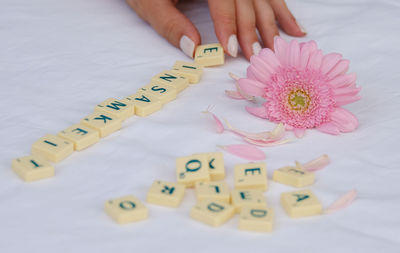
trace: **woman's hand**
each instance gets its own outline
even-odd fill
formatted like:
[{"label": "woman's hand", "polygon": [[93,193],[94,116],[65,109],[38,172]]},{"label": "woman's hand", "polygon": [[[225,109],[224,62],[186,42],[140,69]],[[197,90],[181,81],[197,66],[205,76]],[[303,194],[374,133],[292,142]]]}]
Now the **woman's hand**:
[{"label": "woman's hand", "polygon": [[[283,0],[208,0],[210,12],[214,25],[215,33],[225,52],[234,57],[237,56],[239,44],[243,52],[247,59],[261,50],[261,46],[256,31],[258,29],[260,36],[265,47],[273,48],[273,37],[279,34],[277,23],[278,22],[280,26],[287,34],[300,37],[306,34],[296,21]],[[197,45],[201,43],[200,35],[197,29],[187,17],[175,7],[179,0],[125,0],[141,18],[148,22],[155,30],[172,44],[177,47],[181,48],[184,53],[193,58],[194,51]]]}]

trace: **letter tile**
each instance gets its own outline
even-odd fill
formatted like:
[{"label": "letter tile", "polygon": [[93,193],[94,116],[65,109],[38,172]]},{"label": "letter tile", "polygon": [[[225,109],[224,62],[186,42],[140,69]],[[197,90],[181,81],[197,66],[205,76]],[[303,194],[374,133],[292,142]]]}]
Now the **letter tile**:
[{"label": "letter tile", "polygon": [[124,120],[134,115],[134,106],[130,103],[122,102],[124,101],[112,98],[110,98],[95,106],[95,111],[110,113],[112,115],[121,119],[122,120]]},{"label": "letter tile", "polygon": [[221,65],[224,64],[224,51],[222,47],[219,43],[213,43],[215,44],[200,45],[197,47],[195,55],[195,62],[198,64],[206,67],[211,66]]},{"label": "letter tile", "polygon": [[100,132],[97,130],[81,123],[72,126],[58,133],[58,136],[63,138],[70,142],[74,144],[74,150],[80,151],[98,142],[100,137]]},{"label": "letter tile", "polygon": [[226,182],[220,181],[222,182],[197,182],[195,185],[195,191],[197,199],[197,201],[200,201],[206,199],[224,201],[222,202],[230,203],[230,191],[229,187]]},{"label": "letter tile", "polygon": [[281,195],[281,204],[290,217],[295,218],[308,216],[317,215],[321,214],[322,210],[322,206],[320,202],[317,197],[313,194],[311,190],[305,189],[307,190],[303,190],[283,193]]},{"label": "letter tile", "polygon": [[206,199],[198,202],[191,210],[190,214],[191,218],[212,226],[216,227],[221,225],[226,222],[233,217],[235,212],[234,207],[224,202],[216,200],[210,200]]},{"label": "letter tile", "polygon": [[22,179],[27,182],[29,182],[47,178],[54,176],[55,170],[53,166],[48,162],[40,157],[33,155],[17,158],[12,161],[12,168],[15,173]]},{"label": "letter tile", "polygon": [[298,167],[294,167],[288,166],[286,167],[280,168],[274,171],[273,174],[273,181],[292,186],[300,188],[303,187],[311,185],[315,182],[315,175],[313,172],[309,172],[302,169]]},{"label": "letter tile", "polygon": [[208,161],[207,156],[203,154],[196,154],[191,156],[181,157],[176,159],[177,178],[177,182],[185,185],[189,188],[193,188],[196,182],[209,182],[210,180]]},{"label": "letter tile", "polygon": [[147,194],[147,202],[150,203],[169,207],[173,207],[175,208],[179,206],[183,199],[185,192],[185,186],[181,184],[169,182],[161,181],[154,181],[150,189]]},{"label": "letter tile", "polygon": [[119,224],[124,224],[138,221],[146,219],[148,216],[148,210],[146,206],[142,204],[140,200],[135,197],[131,195],[126,196],[110,200],[106,202],[104,207],[105,211],[113,220]]},{"label": "letter tile", "polygon": [[128,103],[134,104],[135,110],[135,114],[138,116],[144,117],[149,115],[161,109],[162,108],[162,104],[160,100],[158,99],[153,95],[145,92],[146,91],[139,90],[138,92],[122,100]]},{"label": "letter tile", "polygon": [[50,134],[48,134],[41,138],[32,145],[32,155],[40,156],[52,162],[60,162],[73,153],[74,148],[72,143],[60,137]]},{"label": "letter tile", "polygon": [[242,164],[236,165],[234,169],[235,185],[235,189],[259,189],[264,191],[267,190],[267,178],[266,163],[248,163],[246,164]]},{"label": "letter tile", "polygon": [[172,86],[176,88],[178,92],[180,92],[184,90],[189,85],[189,81],[188,78],[173,72],[169,70],[161,72],[152,78],[152,82],[159,83],[167,84]]},{"label": "letter tile", "polygon": [[199,82],[203,72],[203,67],[200,65],[193,62],[176,61],[176,62],[172,69],[172,72],[184,76],[188,79],[191,84],[197,83]]},{"label": "letter tile", "polygon": [[119,118],[109,113],[95,111],[95,112],[91,114],[85,118],[81,120],[81,123],[92,128],[96,129],[100,133],[100,137],[105,137],[118,130],[122,127],[122,120]]},{"label": "letter tile", "polygon": [[177,89],[171,85],[153,82],[149,84],[139,90],[143,91],[148,94],[152,95],[161,101],[162,104],[165,104],[173,100],[177,97]]},{"label": "letter tile", "polygon": [[243,206],[260,207],[267,207],[267,203],[265,199],[261,190],[252,189],[248,190],[240,190],[236,189],[231,192],[232,203],[235,208],[236,212],[239,214]]},{"label": "letter tile", "polygon": [[243,207],[240,213],[239,225],[239,229],[260,232],[271,232],[273,228],[274,212],[272,208],[267,208],[253,207],[247,206]]}]

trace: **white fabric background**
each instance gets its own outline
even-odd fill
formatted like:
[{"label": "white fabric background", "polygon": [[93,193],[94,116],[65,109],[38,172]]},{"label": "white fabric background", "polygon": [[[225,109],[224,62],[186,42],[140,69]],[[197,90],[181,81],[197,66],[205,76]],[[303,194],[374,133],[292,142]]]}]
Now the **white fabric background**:
[{"label": "white fabric background", "polygon": [[[258,131],[271,129],[274,125],[244,112],[246,102],[231,100],[224,95],[224,90],[234,86],[227,74],[229,70],[244,76],[248,63],[242,56],[236,59],[227,57],[225,66],[206,69],[202,81],[181,93],[178,99],[165,106],[161,111],[145,118],[130,118],[123,124],[123,128],[85,151],[77,152],[56,166],[56,176],[52,179],[26,184],[11,171],[11,159],[29,154],[31,144],[47,133],[55,133],[77,122],[92,111],[95,104],[110,97],[120,98],[131,94],[148,82],[153,75],[172,66],[176,60],[187,60],[183,53],[171,46],[133,13],[122,0],[75,0],[63,1],[41,0],[0,0],[0,155],[0,252],[153,252],[159,249],[170,252],[201,252],[221,250],[228,252],[260,251],[279,252],[400,252],[400,247],[399,124],[400,96],[399,51],[400,0],[289,0],[288,4],[309,35],[301,41],[314,39],[325,52],[340,52],[351,61],[351,72],[358,72],[358,83],[362,88],[362,100],[346,107],[359,117],[360,127],[356,132],[336,137],[309,130],[306,137],[288,145],[265,149],[270,177],[273,169],[298,161],[305,162],[327,152],[333,161],[327,168],[317,173],[317,182],[311,188],[326,206],[338,196],[353,188],[359,189],[359,199],[350,207],[333,215],[293,220],[288,217],[279,204],[279,194],[292,188],[271,182],[266,198],[276,212],[276,228],[272,234],[249,233],[237,230],[238,216],[219,228],[211,228],[189,218],[189,211],[195,202],[193,190],[189,190],[181,207],[176,210],[150,205],[150,218],[143,222],[121,226],[114,223],[102,210],[106,199],[132,193],[143,201],[153,179],[175,180],[175,157],[199,152],[215,151],[217,144],[242,143],[239,138],[229,133],[216,134],[212,120],[199,112],[209,105],[216,105],[214,112],[242,129]],[[202,1],[183,3],[182,8],[198,27],[206,44],[216,41],[206,4]],[[233,185],[233,164],[246,161],[225,153],[228,184]]]}]

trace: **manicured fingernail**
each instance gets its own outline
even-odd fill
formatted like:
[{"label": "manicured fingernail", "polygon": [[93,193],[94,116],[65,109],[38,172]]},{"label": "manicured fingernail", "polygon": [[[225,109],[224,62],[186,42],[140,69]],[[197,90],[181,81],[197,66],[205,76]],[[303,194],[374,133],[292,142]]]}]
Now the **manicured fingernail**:
[{"label": "manicured fingernail", "polygon": [[185,35],[183,35],[180,40],[180,47],[183,52],[190,57],[193,58],[194,48],[195,48],[195,44],[190,38]]},{"label": "manicured fingernail", "polygon": [[262,48],[259,42],[254,42],[252,45],[252,50],[254,55],[258,55]]},{"label": "manicured fingernail", "polygon": [[233,34],[229,37],[228,42],[228,53],[233,57],[237,57],[238,49],[238,43],[237,36],[234,34]]},{"label": "manicured fingernail", "polygon": [[307,33],[303,26],[299,24],[297,20],[295,20],[296,23],[300,29],[302,33],[307,34]]}]

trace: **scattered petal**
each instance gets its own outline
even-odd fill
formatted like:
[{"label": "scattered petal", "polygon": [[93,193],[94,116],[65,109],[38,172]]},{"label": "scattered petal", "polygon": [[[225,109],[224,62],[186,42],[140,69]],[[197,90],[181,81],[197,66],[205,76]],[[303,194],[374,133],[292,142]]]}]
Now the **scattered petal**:
[{"label": "scattered petal", "polygon": [[210,107],[208,108],[207,109],[207,110],[202,113],[204,113],[211,114],[214,119],[215,120],[217,133],[223,133],[224,131],[224,126],[220,119],[213,113],[210,111]]},{"label": "scattered petal", "polygon": [[321,169],[327,166],[330,162],[329,156],[325,154],[321,156],[304,164],[301,165],[304,170],[311,171],[316,171]]},{"label": "scattered petal", "polygon": [[229,97],[233,99],[243,100],[247,99],[241,94],[240,93],[240,92],[232,90],[225,90],[225,94]]},{"label": "scattered petal", "polygon": [[337,200],[332,203],[329,207],[324,210],[324,214],[329,214],[343,209],[350,205],[356,198],[357,196],[357,190],[353,189],[337,199]]},{"label": "scattered petal", "polygon": [[294,140],[288,139],[277,141],[263,141],[250,139],[245,137],[244,140],[249,143],[255,145],[265,147],[270,147],[285,144],[290,142]]},{"label": "scattered petal", "polygon": [[242,158],[249,160],[265,160],[266,156],[264,152],[258,148],[250,145],[244,144],[234,144],[230,145],[222,146],[219,145],[217,146],[225,150],[230,153]]},{"label": "scattered petal", "polygon": [[285,132],[285,130],[283,124],[278,124],[276,128],[272,131],[266,131],[262,132],[254,133],[247,132],[233,127],[226,119],[225,122],[230,131],[239,136],[245,138],[262,141],[275,141],[280,140],[283,136]]}]

